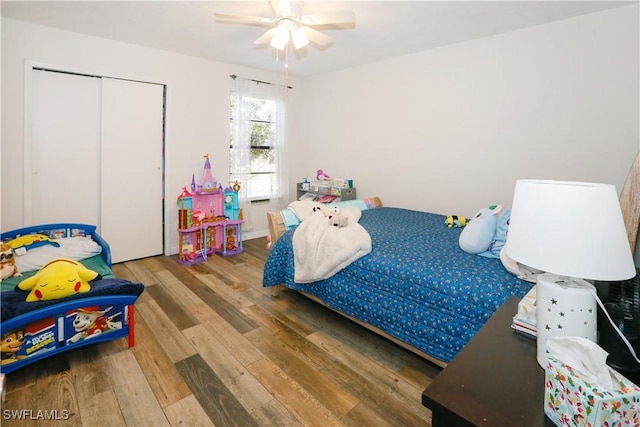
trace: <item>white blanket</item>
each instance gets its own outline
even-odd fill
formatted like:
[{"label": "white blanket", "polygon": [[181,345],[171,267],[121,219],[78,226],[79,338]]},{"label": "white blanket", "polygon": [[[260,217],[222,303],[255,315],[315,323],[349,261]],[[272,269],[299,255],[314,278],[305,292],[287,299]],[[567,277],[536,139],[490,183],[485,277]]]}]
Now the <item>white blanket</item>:
[{"label": "white blanket", "polygon": [[371,238],[366,230],[352,218],[348,218],[348,226],[340,228],[330,225],[329,220],[322,213],[316,213],[306,218],[296,229],[293,236],[294,264],[295,270],[294,281],[298,283],[308,283],[329,278],[359,258],[371,252]]}]

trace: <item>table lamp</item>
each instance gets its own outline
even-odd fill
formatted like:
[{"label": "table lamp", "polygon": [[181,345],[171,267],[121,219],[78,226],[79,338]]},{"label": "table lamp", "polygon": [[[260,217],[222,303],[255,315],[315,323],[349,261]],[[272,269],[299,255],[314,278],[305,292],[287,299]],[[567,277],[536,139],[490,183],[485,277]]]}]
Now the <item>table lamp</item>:
[{"label": "table lamp", "polygon": [[538,276],[536,284],[537,360],[541,367],[546,365],[547,339],[554,337],[579,336],[597,343],[597,308],[595,287],[585,280],[619,281],[635,277],[636,272],[615,187],[607,184],[543,180],[517,180],[515,188],[507,240],[505,247],[506,255],[521,264],[547,272]]}]

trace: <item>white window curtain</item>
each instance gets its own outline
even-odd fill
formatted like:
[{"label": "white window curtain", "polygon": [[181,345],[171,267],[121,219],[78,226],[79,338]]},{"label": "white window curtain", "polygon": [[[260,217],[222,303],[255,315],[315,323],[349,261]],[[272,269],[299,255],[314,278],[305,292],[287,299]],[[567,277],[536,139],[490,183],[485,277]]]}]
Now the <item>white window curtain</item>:
[{"label": "white window curtain", "polygon": [[234,107],[231,133],[231,144],[234,148],[230,157],[232,180],[237,180],[241,187],[239,195],[239,201],[244,215],[244,228],[248,231],[253,229],[253,222],[251,218],[251,200],[248,193],[248,184],[252,176],[251,163],[251,109],[247,98],[262,98],[276,101],[276,119],[275,134],[272,139],[276,175],[271,182],[268,196],[269,202],[269,210],[274,211],[286,208],[288,201],[288,185],[286,135],[286,112],[287,107],[286,88],[282,85],[260,82],[253,80],[235,77],[232,92],[237,98]]}]

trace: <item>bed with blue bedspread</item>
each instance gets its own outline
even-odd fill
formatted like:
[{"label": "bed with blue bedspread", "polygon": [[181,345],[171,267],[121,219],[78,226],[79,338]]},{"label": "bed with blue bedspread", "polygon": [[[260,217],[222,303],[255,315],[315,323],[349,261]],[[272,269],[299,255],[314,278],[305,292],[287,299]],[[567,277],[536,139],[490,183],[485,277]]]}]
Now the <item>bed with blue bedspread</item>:
[{"label": "bed with blue bedspread", "polygon": [[[14,249],[11,255],[19,267],[20,276],[7,277],[0,282],[1,334],[1,358],[0,372],[8,373],[56,354],[87,345],[126,337],[130,347],[134,345],[134,304],[144,289],[144,285],[116,278],[111,269],[111,255],[109,245],[96,231],[96,226],[84,224],[59,223],[34,226],[3,232],[1,236],[3,244],[10,243],[26,236],[38,236],[29,240],[38,244],[31,243],[25,250]],[[98,273],[97,277],[89,282],[91,287],[89,291],[57,299],[26,302],[27,292],[16,287],[20,282],[37,274],[38,270],[51,261],[60,258],[76,260],[88,269]]]},{"label": "bed with blue bedspread", "polygon": [[533,285],[517,278],[506,270],[498,259],[469,254],[460,249],[458,241],[462,228],[448,228],[442,215],[397,208],[382,207],[363,211],[359,222],[371,236],[371,252],[353,262],[334,276],[316,282],[303,284],[294,282],[294,260],[293,237],[295,227],[285,232],[274,243],[264,268],[263,286],[268,287],[282,285],[300,292],[366,326],[442,366],[449,363],[501,305],[511,296],[523,297]]}]

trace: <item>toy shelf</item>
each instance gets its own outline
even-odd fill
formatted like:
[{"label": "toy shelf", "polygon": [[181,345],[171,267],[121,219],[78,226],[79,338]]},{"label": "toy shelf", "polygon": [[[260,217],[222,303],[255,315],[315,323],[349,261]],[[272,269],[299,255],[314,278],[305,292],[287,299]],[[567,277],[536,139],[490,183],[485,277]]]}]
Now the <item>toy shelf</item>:
[{"label": "toy shelf", "polygon": [[352,200],[356,200],[356,188],[344,188],[331,186],[322,182],[317,182],[305,183],[299,182],[297,185],[297,199],[299,200],[306,194],[311,194],[316,196],[316,199],[320,199],[324,196],[333,196],[340,199],[341,201]]}]

